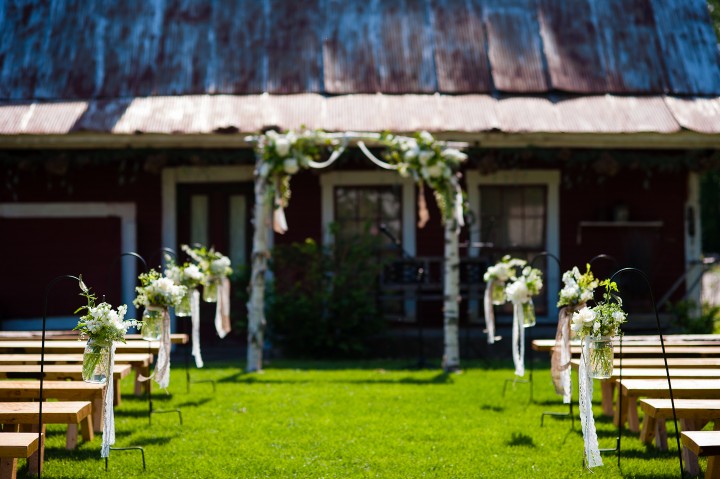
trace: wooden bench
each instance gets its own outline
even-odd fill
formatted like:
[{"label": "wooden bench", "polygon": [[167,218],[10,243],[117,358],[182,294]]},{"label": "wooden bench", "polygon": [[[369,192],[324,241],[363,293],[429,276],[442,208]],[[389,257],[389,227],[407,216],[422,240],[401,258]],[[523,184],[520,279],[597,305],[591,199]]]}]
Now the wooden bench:
[{"label": "wooden bench", "polygon": [[[686,368],[695,369],[705,369],[720,368],[720,358],[711,358],[713,357],[704,358],[669,357],[667,360],[668,367],[676,369]],[[653,358],[622,358],[622,367],[629,368],[665,368],[665,363],[662,357],[657,357]],[[614,367],[621,367],[621,362],[620,357],[613,360]]]},{"label": "wooden bench", "polygon": [[[681,434],[681,443],[697,456],[708,456],[707,468],[705,474],[705,479],[720,479],[720,464],[717,459],[720,454],[720,431],[683,431]],[[699,475],[699,468],[695,470],[688,469],[693,466],[685,463],[685,470],[694,476]]]},{"label": "wooden bench", "polygon": [[[605,416],[611,417],[615,414],[613,405],[616,380],[622,375],[622,379],[658,379],[667,378],[667,371],[663,368],[645,368],[615,367],[611,378],[600,381],[601,385],[602,409]],[[720,369],[708,368],[697,369],[687,368],[669,368],[670,378],[707,379],[720,379]],[[578,370],[581,359],[571,359],[572,368]],[[623,361],[624,367],[627,361]]]},{"label": "wooden bench", "polygon": [[[43,381],[43,400],[53,399],[61,401],[89,401],[92,405],[93,424],[97,433],[102,431],[102,415],[104,394],[106,390],[105,385],[91,383],[67,381]],[[27,380],[14,380],[10,381],[0,381],[0,400],[7,401],[37,401],[39,397],[39,381]]]},{"label": "wooden bench", "polygon": [[[68,424],[68,433],[66,439],[66,449],[74,449],[77,445],[77,429],[79,425],[83,441],[91,441],[94,437],[94,433],[92,421],[92,407],[90,402],[84,401],[66,401],[61,402],[43,402],[42,417],[44,424]],[[0,402],[0,422],[3,426],[3,432],[17,432],[21,430],[27,431],[37,427],[39,420],[39,402]],[[74,429],[75,433],[71,434]]]},{"label": "wooden bench", "polygon": [[[82,365],[44,365],[43,372],[44,379],[53,380],[59,380],[82,381]],[[40,365],[4,365],[0,364],[0,378],[5,379],[39,379],[40,373]],[[117,406],[121,403],[121,395],[119,381],[130,374],[132,367],[127,364],[116,364],[113,371],[114,391],[114,401]]]},{"label": "wooden bench", "polygon": [[[639,433],[638,401],[639,397],[660,398],[669,398],[669,391],[667,379],[624,379],[617,381],[623,398],[623,409],[615,408],[614,421],[615,425],[623,424],[627,421],[629,430]],[[683,379],[671,378],[674,399],[720,399],[720,379]]]},{"label": "wooden bench", "polygon": [[[38,450],[39,444],[39,438],[37,433],[0,433],[0,479],[16,479],[17,469],[17,458],[29,458]],[[34,468],[37,469],[37,463]],[[31,470],[34,467],[30,466]]]},{"label": "wooden bench", "polygon": [[[41,331],[0,331],[0,341],[42,340],[42,335]],[[84,342],[81,340],[78,331],[67,330],[65,331],[46,331],[45,341],[72,340]],[[183,333],[171,333],[171,342],[174,344],[186,344],[189,340],[188,334]],[[142,340],[141,334],[126,334],[126,340]]]},{"label": "wooden bench", "polygon": [[[123,353],[115,355],[115,364],[130,364],[135,371],[136,375],[135,380],[135,395],[138,396],[142,393],[142,390],[147,388],[147,383],[138,381],[140,376],[150,377],[150,366],[153,362],[154,358],[153,354],[143,353]],[[39,364],[41,359],[40,354],[34,353],[19,353],[15,354],[0,354],[0,365],[11,364]],[[44,357],[45,364],[80,364],[83,360],[83,355],[78,353],[70,353],[66,354],[45,354]]]}]

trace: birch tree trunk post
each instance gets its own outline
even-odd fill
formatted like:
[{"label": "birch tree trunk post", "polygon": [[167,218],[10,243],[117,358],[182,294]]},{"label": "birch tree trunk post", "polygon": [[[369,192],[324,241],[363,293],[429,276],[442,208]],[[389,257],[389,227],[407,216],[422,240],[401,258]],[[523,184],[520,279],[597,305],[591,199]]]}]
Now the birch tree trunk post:
[{"label": "birch tree trunk post", "polygon": [[459,228],[456,220],[452,218],[447,218],[444,223],[445,231],[444,266],[444,304],[443,308],[444,322],[444,344],[443,369],[447,372],[458,370],[460,366],[459,341],[459,301],[460,297],[459,290]]},{"label": "birch tree trunk post", "polygon": [[248,334],[246,371],[251,372],[262,370],[262,357],[264,337],[266,322],[264,311],[265,297],[265,279],[269,254],[268,247],[268,238],[269,220],[272,209],[272,204],[266,200],[267,184],[267,178],[259,175],[261,159],[258,159],[255,177],[254,233],[253,237],[252,266],[250,284],[250,297],[247,304],[248,312]]}]

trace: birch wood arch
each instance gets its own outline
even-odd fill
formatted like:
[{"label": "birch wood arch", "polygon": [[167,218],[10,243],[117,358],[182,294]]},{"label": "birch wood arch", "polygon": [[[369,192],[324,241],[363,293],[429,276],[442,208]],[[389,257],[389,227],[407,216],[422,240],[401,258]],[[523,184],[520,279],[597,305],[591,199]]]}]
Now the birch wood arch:
[{"label": "birch wood arch", "polygon": [[[459,232],[464,223],[464,212],[466,208],[465,194],[460,185],[459,165],[468,158],[460,150],[467,147],[466,143],[443,142],[435,140],[428,132],[418,132],[413,137],[366,132],[352,132],[330,133],[315,130],[289,131],[284,134],[272,130],[260,135],[246,137],[247,141],[255,145],[256,163],[254,174],[254,226],[248,319],[247,372],[262,370],[262,354],[266,320],[264,311],[265,301],[265,279],[270,253],[268,249],[268,233],[271,223],[275,232],[282,234],[289,228],[283,211],[290,201],[290,178],[302,169],[320,169],[329,167],[340,157],[350,143],[354,142],[367,158],[381,168],[397,171],[401,176],[411,176],[419,188],[419,227],[423,227],[429,217],[424,202],[423,186],[427,185],[432,189],[441,212],[445,238],[443,295],[444,337],[443,368],[447,371],[458,369],[460,364],[459,349]],[[383,160],[373,154],[366,145],[366,141],[383,148]],[[327,160],[321,160],[329,153]]]}]

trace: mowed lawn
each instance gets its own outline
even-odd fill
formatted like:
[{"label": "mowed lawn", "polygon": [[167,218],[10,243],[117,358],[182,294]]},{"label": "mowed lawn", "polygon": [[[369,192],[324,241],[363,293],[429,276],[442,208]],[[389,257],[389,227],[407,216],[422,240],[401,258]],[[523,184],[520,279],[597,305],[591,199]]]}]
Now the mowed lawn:
[{"label": "mowed lawn", "polygon": [[[547,364],[534,368],[534,400],[530,403],[529,384],[509,384],[504,398],[502,393],[506,380],[514,378],[511,363],[464,362],[462,373],[445,374],[439,369],[413,370],[401,362],[272,362],[263,373],[245,374],[241,362],[208,362],[203,370],[191,369],[192,380],[213,379],[218,383],[216,394],[209,383],[192,384],[188,394],[182,362],[173,364],[169,396],[155,389],[152,400],[156,409],[181,408],[184,423],[180,426],[177,414],[154,414],[149,426],[146,399],[132,397],[132,379],[123,380],[124,401],[116,410],[117,447],[143,446],[148,468],[143,472],[139,452],[112,451],[107,474],[100,453],[100,437],[74,451],[64,450],[64,426],[49,426],[44,478],[308,478],[526,478],[624,477],[647,478],[680,477],[674,437],[670,437],[670,452],[663,452],[641,445],[635,434],[625,432],[622,442],[622,470],[618,469],[614,453],[604,455],[605,465],[590,472],[582,467],[582,438],[578,419],[573,430],[569,420],[546,418],[544,427],[539,426],[542,411],[568,411],[554,393]],[[601,447],[615,447],[616,430],[609,419],[600,416],[599,385],[596,381],[595,414]]]}]

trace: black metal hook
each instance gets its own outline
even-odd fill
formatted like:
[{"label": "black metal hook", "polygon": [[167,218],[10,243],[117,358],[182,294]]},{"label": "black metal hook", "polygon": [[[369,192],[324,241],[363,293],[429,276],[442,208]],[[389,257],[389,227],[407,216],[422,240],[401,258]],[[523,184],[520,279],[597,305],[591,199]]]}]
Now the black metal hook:
[{"label": "black metal hook", "polygon": [[[611,283],[615,277],[626,272],[634,272],[640,275],[644,280],[647,285],[656,321],[667,378],[670,399],[673,415],[673,420],[675,428],[678,453],[678,457],[680,465],[680,477],[683,477],[683,472],[682,449],[680,443],[680,433],[678,427],[674,400],[667,357],[656,304],[650,281],[646,274],[638,268],[630,267],[626,267],[615,272],[610,278]],[[622,391],[619,391],[618,398],[618,410],[619,414],[618,429],[618,467],[620,467],[620,449],[622,433]],[[620,341],[620,369],[619,380],[622,381],[622,335]]]},{"label": "black metal hook", "polygon": [[47,310],[49,293],[56,283],[64,279],[72,279],[82,283],[80,276],[66,275],[62,275],[54,278],[47,285],[44,294],[44,301],[42,325],[41,340],[40,374],[39,395],[39,409],[38,432],[38,479],[40,479],[42,474],[41,464],[42,462],[42,430],[43,424],[42,415],[43,395],[45,344],[46,334]]}]

